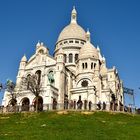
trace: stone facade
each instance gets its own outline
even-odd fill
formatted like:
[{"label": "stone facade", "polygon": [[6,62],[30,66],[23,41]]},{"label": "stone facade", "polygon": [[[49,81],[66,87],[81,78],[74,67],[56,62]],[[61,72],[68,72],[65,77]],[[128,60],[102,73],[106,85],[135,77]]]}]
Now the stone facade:
[{"label": "stone facade", "polygon": [[[123,105],[123,88],[122,82],[119,77],[117,70],[115,67],[108,69],[106,65],[106,59],[101,54],[99,46],[95,47],[91,42],[90,37],[90,31],[85,32],[85,31],[77,22],[77,13],[74,7],[71,14],[71,20],[70,24],[63,29],[59,36],[57,41],[55,45],[54,57],[50,55],[48,49],[42,42],[38,42],[36,46],[36,52],[28,61],[25,54],[21,60],[17,77],[16,86],[17,92],[20,92],[20,96],[17,97],[17,105],[21,106],[28,105],[32,106],[35,101],[35,96],[27,90],[25,91],[19,91],[19,87],[21,80],[23,76],[25,77],[29,75],[39,73],[42,86],[42,91],[40,95],[40,100],[41,104],[46,105],[53,105],[48,109],[53,109],[54,101],[58,104],[65,104],[59,108],[68,107],[64,105],[68,104],[69,108],[76,109],[74,108],[85,109],[91,105],[102,104],[108,106],[106,109],[110,110],[110,107],[113,103],[117,105],[117,109],[119,109],[119,105]],[[3,100],[2,105],[6,107],[10,102],[9,94],[6,90]],[[91,109],[95,109],[98,107],[94,107]],[[43,109],[46,110],[45,106]]]}]

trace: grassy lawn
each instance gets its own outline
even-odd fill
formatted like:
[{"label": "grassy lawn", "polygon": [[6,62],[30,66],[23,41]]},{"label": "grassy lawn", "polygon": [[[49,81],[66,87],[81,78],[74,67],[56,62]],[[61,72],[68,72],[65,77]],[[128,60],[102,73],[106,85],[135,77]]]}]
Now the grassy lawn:
[{"label": "grassy lawn", "polygon": [[68,114],[58,114],[55,112],[43,112],[41,113],[28,113],[6,114],[1,114],[0,117],[0,140],[139,140],[140,138],[140,116],[136,115],[135,116],[124,114],[118,114],[120,113],[115,114],[104,112],[96,112],[93,114],[89,115],[81,114],[81,112],[68,112]]}]

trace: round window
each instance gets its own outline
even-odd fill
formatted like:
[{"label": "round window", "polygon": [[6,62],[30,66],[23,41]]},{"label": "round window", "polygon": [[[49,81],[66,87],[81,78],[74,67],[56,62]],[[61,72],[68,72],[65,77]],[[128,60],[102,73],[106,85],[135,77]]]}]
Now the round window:
[{"label": "round window", "polygon": [[84,82],[83,80],[81,84],[82,86],[83,87],[87,87],[88,85],[88,81],[84,80]]}]

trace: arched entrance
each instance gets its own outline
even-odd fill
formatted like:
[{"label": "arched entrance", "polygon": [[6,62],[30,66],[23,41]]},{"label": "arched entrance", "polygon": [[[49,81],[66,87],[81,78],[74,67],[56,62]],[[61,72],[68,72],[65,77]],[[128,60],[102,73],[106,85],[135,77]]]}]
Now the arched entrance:
[{"label": "arched entrance", "polygon": [[37,98],[38,98],[38,111],[42,111],[43,109],[43,99],[40,95],[39,97],[36,97],[35,98],[33,101],[34,106],[34,110],[36,110],[37,100]]},{"label": "arched entrance", "polygon": [[29,111],[29,106],[30,102],[28,98],[26,97],[22,99],[22,103],[21,110],[24,111]]},{"label": "arched entrance", "polygon": [[8,104],[8,105],[13,106],[15,106],[17,104],[17,100],[15,99],[11,99]]},{"label": "arched entrance", "polygon": [[38,83],[38,85],[40,85],[41,79],[41,71],[39,70],[37,71],[35,72],[37,73],[35,73],[37,77]]},{"label": "arched entrance", "polygon": [[16,108],[17,100],[15,99],[11,99],[8,104],[7,109],[8,112],[16,112]]}]

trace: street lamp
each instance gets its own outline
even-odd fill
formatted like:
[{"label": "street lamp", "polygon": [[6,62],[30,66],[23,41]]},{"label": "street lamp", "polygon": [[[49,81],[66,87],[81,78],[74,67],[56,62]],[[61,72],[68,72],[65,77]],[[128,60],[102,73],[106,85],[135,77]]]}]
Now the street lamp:
[{"label": "street lamp", "polygon": [[3,87],[2,83],[0,83],[0,91],[1,91]]}]

